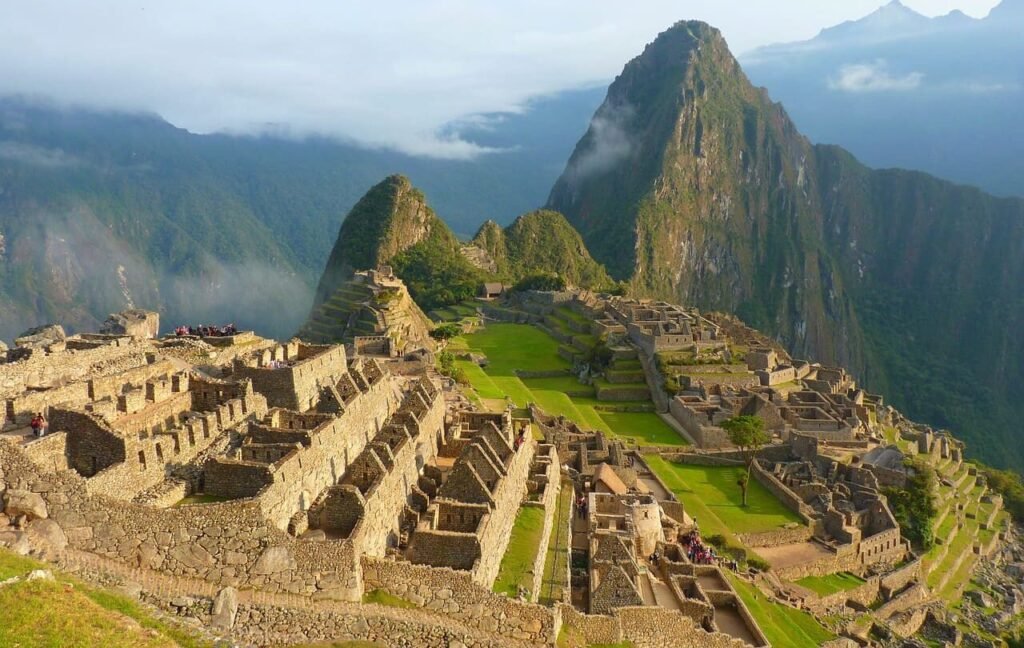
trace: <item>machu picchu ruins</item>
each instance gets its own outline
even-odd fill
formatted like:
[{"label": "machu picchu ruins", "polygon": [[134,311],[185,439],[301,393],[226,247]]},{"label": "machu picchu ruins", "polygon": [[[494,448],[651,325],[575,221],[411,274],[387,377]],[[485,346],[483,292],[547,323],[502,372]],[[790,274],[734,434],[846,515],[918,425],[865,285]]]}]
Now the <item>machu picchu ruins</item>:
[{"label": "machu picchu ruins", "polygon": [[[171,615],[188,615],[215,634],[248,645],[404,636],[403,645],[584,645],[628,641],[633,645],[786,646],[765,614],[830,614],[813,641],[840,643],[959,632],[939,610],[963,592],[975,569],[1018,562],[1016,537],[1001,503],[951,435],[911,422],[840,369],[793,358],[735,320],[658,301],[630,299],[586,291],[503,291],[450,314],[462,335],[450,341],[432,339],[416,308],[416,323],[382,314],[409,294],[388,268],[361,272],[339,292],[365,287],[362,305],[333,314],[322,308],[311,326],[332,328],[339,342],[275,341],[228,328],[212,336],[183,329],[160,337],[158,315],[139,311],[112,316],[103,333],[67,335],[57,326],[31,331],[5,352],[0,369],[2,439],[0,461],[5,507],[0,542],[71,568],[141,585],[144,600]],[[886,493],[904,488],[922,470],[934,471],[938,513],[926,548],[909,541]],[[731,442],[728,420],[746,416],[762,421],[767,440],[751,459]],[[734,476],[749,465],[754,508],[737,507]],[[488,334],[510,340],[509,347],[474,341]],[[41,414],[47,424],[41,436],[30,424]],[[361,328],[362,314],[377,313],[371,327]],[[180,596],[205,603],[175,608]],[[1024,604],[1024,594],[1006,594],[1013,605]]]}]

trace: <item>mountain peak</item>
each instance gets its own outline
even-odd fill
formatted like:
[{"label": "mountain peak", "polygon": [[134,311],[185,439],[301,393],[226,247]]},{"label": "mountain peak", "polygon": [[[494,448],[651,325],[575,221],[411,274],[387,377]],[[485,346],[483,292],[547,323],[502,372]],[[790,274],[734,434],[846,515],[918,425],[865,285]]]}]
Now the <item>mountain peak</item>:
[{"label": "mountain peak", "polygon": [[393,174],[370,188],[345,217],[318,288],[314,307],[328,298],[340,284],[348,280],[354,271],[372,269],[381,264],[389,263],[392,258],[429,236],[435,229],[443,228],[449,237],[454,238],[426,202],[424,195],[403,175]]}]

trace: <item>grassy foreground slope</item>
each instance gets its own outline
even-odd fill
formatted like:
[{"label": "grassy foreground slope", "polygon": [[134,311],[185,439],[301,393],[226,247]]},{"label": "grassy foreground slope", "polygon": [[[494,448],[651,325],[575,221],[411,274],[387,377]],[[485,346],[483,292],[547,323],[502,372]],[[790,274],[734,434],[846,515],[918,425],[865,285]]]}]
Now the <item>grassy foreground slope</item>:
[{"label": "grassy foreground slope", "polygon": [[[129,646],[147,648],[199,647],[209,645],[157,618],[143,606],[131,598],[85,584],[55,571],[55,580],[25,580],[0,586],[0,646],[37,647],[55,647]],[[51,569],[47,565],[17,555],[5,549],[0,549],[0,581],[15,577],[22,577],[37,569]]]}]

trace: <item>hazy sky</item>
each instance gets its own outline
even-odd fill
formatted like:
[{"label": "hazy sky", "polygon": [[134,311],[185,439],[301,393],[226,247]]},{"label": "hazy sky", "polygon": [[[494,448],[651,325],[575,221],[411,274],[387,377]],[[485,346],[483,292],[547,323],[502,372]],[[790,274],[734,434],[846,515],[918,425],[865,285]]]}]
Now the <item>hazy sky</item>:
[{"label": "hazy sky", "polygon": [[[821,28],[868,14],[880,5],[879,0],[539,0],[306,0],[302,2],[251,0],[171,0],[143,3],[108,0],[0,0],[0,94],[41,95],[74,104],[155,112],[190,131],[264,131],[271,125],[295,134],[328,134],[430,155],[460,156],[474,153],[465,142],[439,140],[435,133],[443,123],[473,113],[516,109],[528,97],[611,80],[658,33],[680,19],[702,19],[720,28],[736,54],[767,43],[812,38]],[[977,18],[986,15],[997,0],[907,0],[906,5],[931,16],[959,9]]]}]

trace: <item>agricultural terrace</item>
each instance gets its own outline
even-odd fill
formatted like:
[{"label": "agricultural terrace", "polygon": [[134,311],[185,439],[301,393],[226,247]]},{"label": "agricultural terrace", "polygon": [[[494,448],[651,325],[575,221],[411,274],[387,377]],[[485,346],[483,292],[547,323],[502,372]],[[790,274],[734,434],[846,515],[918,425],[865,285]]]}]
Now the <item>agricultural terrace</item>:
[{"label": "agricultural terrace", "polygon": [[544,523],[544,508],[534,506],[522,506],[519,511],[514,524],[506,551],[501,563],[498,575],[493,585],[493,591],[505,594],[513,598],[517,597],[520,587],[527,590],[531,589],[533,578],[532,569],[541,542]]},{"label": "agricultural terrace", "polygon": [[788,648],[814,648],[836,638],[826,629],[812,616],[806,612],[777,603],[768,598],[753,585],[727,572],[725,573],[733,587],[773,646],[784,646]]},{"label": "agricultural terrace", "polygon": [[828,596],[838,592],[851,590],[865,583],[865,580],[847,571],[823,576],[810,576],[802,578],[796,581],[797,584],[821,596]]},{"label": "agricultural terrace", "polygon": [[[463,370],[475,395],[482,401],[492,405],[509,399],[519,408],[533,402],[551,415],[564,415],[585,429],[597,430],[614,437],[644,445],[687,445],[686,441],[653,411],[625,412],[604,409],[622,406],[650,406],[650,402],[602,402],[597,400],[594,387],[580,383],[570,372],[571,364],[558,355],[558,342],[540,329],[529,325],[497,323],[488,325],[472,333],[455,338],[449,344],[449,350],[456,354],[467,351],[485,355],[488,363],[483,368],[469,360],[459,360],[456,365]],[[531,372],[562,373],[550,377],[522,378],[516,372]]]},{"label": "agricultural terrace", "polygon": [[644,457],[649,466],[677,497],[691,516],[696,517],[702,533],[706,535],[718,534],[728,537],[734,534],[748,534],[772,531],[791,523],[804,524],[800,517],[781,503],[774,495],[755,480],[751,479],[748,489],[748,506],[742,507],[741,491],[737,481],[744,471],[742,467],[686,465],[668,461],[657,455]]}]

